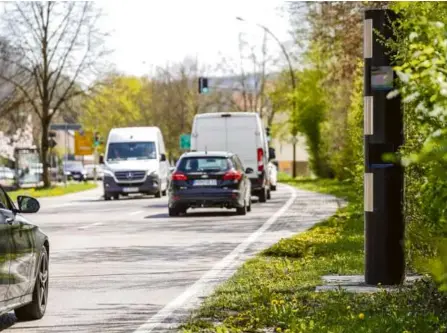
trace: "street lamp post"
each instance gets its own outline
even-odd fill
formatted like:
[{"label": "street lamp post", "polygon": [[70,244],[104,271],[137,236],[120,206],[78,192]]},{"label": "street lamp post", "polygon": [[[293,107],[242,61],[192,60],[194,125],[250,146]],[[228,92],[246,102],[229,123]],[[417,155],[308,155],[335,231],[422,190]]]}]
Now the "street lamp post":
[{"label": "street lamp post", "polygon": [[[287,61],[289,69],[290,78],[293,90],[295,91],[296,89],[296,80],[295,75],[289,55],[286,50],[286,49],[279,39],[277,37],[270,29],[263,25],[256,23],[257,26],[261,28],[267,33],[277,42],[281,49]],[[293,168],[292,173],[294,179],[296,176],[296,162],[295,145],[294,143],[293,152]],[[296,102],[294,98],[293,101],[293,111],[296,111]],[[236,19],[240,21],[247,22],[246,20],[241,17],[236,17]],[[296,134],[297,133],[292,133],[294,138],[295,138]]]}]

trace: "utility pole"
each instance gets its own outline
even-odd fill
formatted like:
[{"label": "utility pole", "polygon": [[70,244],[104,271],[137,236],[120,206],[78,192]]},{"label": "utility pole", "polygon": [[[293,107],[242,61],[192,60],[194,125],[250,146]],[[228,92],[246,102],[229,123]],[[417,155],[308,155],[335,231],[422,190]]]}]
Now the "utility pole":
[{"label": "utility pole", "polygon": [[398,17],[392,10],[366,10],[364,18],[364,150],[365,154],[364,195],[365,241],[365,282],[370,285],[398,285],[402,283],[405,277],[404,234],[405,229],[403,212],[404,192],[404,177],[402,165],[395,163],[387,163],[383,161],[383,155],[387,153],[397,153],[404,142],[403,127],[403,113],[400,96],[388,100],[386,96],[393,89],[395,74],[392,67],[390,50],[379,40],[380,36],[393,39],[392,23]]}]

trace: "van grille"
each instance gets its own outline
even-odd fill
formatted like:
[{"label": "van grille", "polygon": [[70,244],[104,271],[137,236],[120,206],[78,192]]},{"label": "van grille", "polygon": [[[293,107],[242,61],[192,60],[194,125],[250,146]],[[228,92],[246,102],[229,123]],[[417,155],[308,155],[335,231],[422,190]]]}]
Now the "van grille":
[{"label": "van grille", "polygon": [[115,172],[115,176],[118,181],[140,181],[144,179],[146,174],[146,171],[118,171],[120,172]]}]

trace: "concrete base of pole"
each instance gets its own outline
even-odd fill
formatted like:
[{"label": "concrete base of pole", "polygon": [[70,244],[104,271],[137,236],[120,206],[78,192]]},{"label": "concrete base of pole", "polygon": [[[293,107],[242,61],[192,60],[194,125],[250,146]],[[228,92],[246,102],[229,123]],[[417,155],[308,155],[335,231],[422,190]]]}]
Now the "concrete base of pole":
[{"label": "concrete base of pole", "polygon": [[403,285],[401,286],[381,286],[369,285],[365,283],[365,279],[364,275],[349,275],[345,276],[333,275],[326,276],[321,277],[325,285],[315,287],[317,292],[332,291],[336,291],[341,289],[347,292],[358,293],[373,293],[385,290],[388,291],[396,291],[405,286],[409,286],[416,281],[422,279],[422,276],[419,275],[407,276]]}]

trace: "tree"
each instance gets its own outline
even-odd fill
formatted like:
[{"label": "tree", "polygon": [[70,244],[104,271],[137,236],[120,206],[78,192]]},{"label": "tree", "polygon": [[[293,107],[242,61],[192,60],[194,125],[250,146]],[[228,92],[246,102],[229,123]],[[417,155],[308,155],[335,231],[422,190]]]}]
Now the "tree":
[{"label": "tree", "polygon": [[351,149],[348,145],[349,139],[347,135],[348,123],[348,111],[350,107],[350,98],[355,87],[354,83],[358,74],[356,70],[358,62],[362,61],[363,13],[364,8],[385,8],[389,3],[383,2],[337,1],[339,2],[307,2],[307,17],[308,27],[303,22],[303,12],[302,3],[293,3],[288,7],[292,24],[295,28],[297,43],[301,44],[303,40],[307,40],[308,44],[305,56],[310,65],[324,71],[326,75],[322,82],[326,97],[330,102],[325,123],[322,129],[322,134],[327,156],[330,156],[330,164],[336,177],[343,178],[346,174],[344,167],[348,161],[344,158],[350,156],[345,152]]},{"label": "tree", "polygon": [[61,109],[65,105],[75,97],[85,94],[88,85],[89,75],[94,73],[100,61],[107,51],[104,47],[104,34],[97,30],[96,26],[100,13],[96,8],[93,2],[15,2],[7,5],[3,19],[5,23],[5,33],[8,37],[15,57],[11,58],[2,56],[1,60],[6,62],[15,70],[8,73],[0,73],[0,79],[13,86],[18,93],[18,97],[24,100],[38,118],[41,126],[40,150],[43,166],[43,181],[45,187],[49,187],[51,183],[47,162],[47,158],[49,149],[48,136],[49,127],[53,118]]},{"label": "tree", "polygon": [[304,134],[308,147],[310,158],[310,167],[318,177],[327,177],[328,169],[327,160],[322,149],[323,140],[322,139],[322,125],[326,117],[328,104],[322,84],[325,73],[317,69],[310,68],[302,71],[298,76],[299,84],[297,88],[293,93],[292,97],[295,101],[296,108],[291,110],[289,121],[289,126]]},{"label": "tree", "polygon": [[[81,122],[87,129],[100,132],[105,137],[112,127],[138,126],[144,124],[150,125],[152,118],[152,100],[150,94],[150,85],[149,81],[141,78],[116,74],[112,74],[101,82],[101,86],[83,102],[83,111],[81,115]],[[108,117],[104,117],[105,113]]]},{"label": "tree", "polygon": [[[269,54],[267,46],[267,34],[265,31],[260,51],[244,39],[242,34],[239,35],[239,58],[237,61],[230,59],[223,59],[220,69],[224,74],[223,78],[216,80],[216,86],[221,88],[215,93],[220,96],[219,100],[223,108],[228,108],[233,111],[256,112],[271,125],[273,121],[273,111],[268,93],[273,87],[273,77],[267,73],[267,67],[276,63],[277,59]],[[221,81],[226,81],[230,83],[227,84]]]}]

